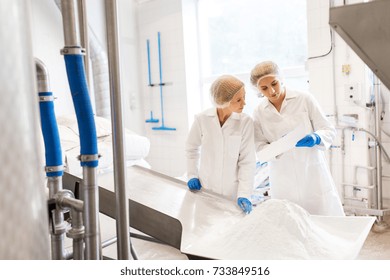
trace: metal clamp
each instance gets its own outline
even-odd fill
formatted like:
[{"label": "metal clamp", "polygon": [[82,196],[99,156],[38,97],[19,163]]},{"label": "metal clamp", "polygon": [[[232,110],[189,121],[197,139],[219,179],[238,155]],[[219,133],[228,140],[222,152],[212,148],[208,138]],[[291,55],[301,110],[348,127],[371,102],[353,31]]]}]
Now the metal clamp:
[{"label": "metal clamp", "polygon": [[60,166],[46,166],[45,168],[45,172],[54,172],[63,171],[64,169],[63,165],[58,165]]},{"label": "metal clamp", "polygon": [[67,46],[60,50],[61,55],[85,55],[86,53],[86,52],[85,48],[82,48],[78,46]]},{"label": "metal clamp", "polygon": [[89,162],[98,160],[101,156],[100,154],[96,154],[92,155],[80,155],[76,158],[82,162]]},{"label": "metal clamp", "polygon": [[39,102],[49,102],[54,101],[54,97],[52,96],[39,96]]},{"label": "metal clamp", "polygon": [[68,231],[66,232],[66,236],[73,239],[80,239],[84,237],[85,233],[85,228],[86,227],[82,226],[78,228],[73,228],[73,227]]}]

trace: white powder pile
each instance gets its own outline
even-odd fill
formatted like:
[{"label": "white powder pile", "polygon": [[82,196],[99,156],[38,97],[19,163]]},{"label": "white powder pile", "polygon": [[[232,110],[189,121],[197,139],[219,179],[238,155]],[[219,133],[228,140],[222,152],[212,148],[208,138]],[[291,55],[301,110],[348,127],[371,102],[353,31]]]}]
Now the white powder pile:
[{"label": "white powder pile", "polygon": [[208,229],[195,243],[190,246],[196,253],[207,252],[208,257],[216,259],[273,259],[277,260],[290,259],[342,259],[351,258],[350,251],[356,251],[354,241],[330,233],[320,226],[312,221],[307,211],[297,205],[284,200],[270,199],[255,207],[251,213],[245,216],[239,215],[223,217],[219,222]]}]

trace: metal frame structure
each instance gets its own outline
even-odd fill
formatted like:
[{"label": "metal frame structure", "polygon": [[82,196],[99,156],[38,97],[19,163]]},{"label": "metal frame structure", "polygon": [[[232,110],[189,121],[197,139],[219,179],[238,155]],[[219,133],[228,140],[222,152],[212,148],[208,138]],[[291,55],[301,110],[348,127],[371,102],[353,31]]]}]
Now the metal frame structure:
[{"label": "metal frame structure", "polygon": [[[335,7],[330,8],[329,17],[329,24],[374,73],[376,75],[374,84],[375,100],[378,103],[380,92],[380,81],[388,88],[390,88],[390,29],[386,27],[390,26],[390,1],[379,0],[365,3],[353,4]],[[380,114],[378,106],[375,106],[375,139],[377,143],[375,148],[376,166],[376,209],[368,208],[344,207],[350,212],[360,215],[374,215],[378,217],[379,224],[383,222],[383,216],[390,214],[390,209],[383,209],[382,196],[382,154],[384,151],[380,144],[380,128],[379,124]]]}]

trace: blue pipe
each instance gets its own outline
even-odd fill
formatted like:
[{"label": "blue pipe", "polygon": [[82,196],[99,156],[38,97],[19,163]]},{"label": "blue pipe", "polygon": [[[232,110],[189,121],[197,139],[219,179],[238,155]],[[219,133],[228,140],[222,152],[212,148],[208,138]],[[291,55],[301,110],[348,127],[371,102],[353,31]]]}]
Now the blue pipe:
[{"label": "blue pipe", "polygon": [[[41,124],[41,128],[44,140],[45,147],[45,151],[46,167],[52,167],[63,166],[62,157],[62,153],[59,134],[58,128],[54,111],[54,104],[53,99],[49,101],[44,101],[39,103],[40,111]],[[63,176],[63,170],[60,171],[47,171],[46,173],[47,177]],[[53,96],[52,92],[40,92],[39,96],[51,97]]]},{"label": "blue pipe", "polygon": [[[88,90],[84,68],[83,55],[72,54],[70,55],[64,55],[68,79],[78,124],[80,141],[80,155],[96,155],[96,159],[98,154],[96,129],[93,111]],[[94,160],[86,161],[81,160],[81,166],[94,167],[98,167],[98,159]]]}]

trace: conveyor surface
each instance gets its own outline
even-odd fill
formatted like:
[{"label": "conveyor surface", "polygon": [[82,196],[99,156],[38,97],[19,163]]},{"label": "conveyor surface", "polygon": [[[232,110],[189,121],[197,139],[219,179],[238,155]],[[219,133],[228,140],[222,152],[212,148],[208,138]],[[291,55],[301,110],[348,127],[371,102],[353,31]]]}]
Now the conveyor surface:
[{"label": "conveyor surface", "polygon": [[[128,167],[127,179],[129,185],[127,191],[130,198],[130,226],[159,239],[179,249],[185,254],[207,259],[354,259],[358,254],[368,234],[375,219],[374,217],[333,217],[311,216],[298,206],[282,203],[271,199],[255,207],[251,214],[245,215],[235,203],[220,196],[204,191],[195,193],[188,190],[185,182],[139,166]],[[113,174],[107,173],[98,176],[98,183],[105,191],[114,192]],[[288,208],[299,211],[289,213],[283,216],[279,215],[273,216],[273,212],[281,213]],[[115,204],[115,200],[102,202]],[[134,226],[134,219],[138,219],[137,226]],[[298,214],[293,218],[291,213]],[[142,223],[149,224],[146,228]],[[136,215],[131,211],[138,211]],[[139,206],[132,207],[134,203]]]}]

